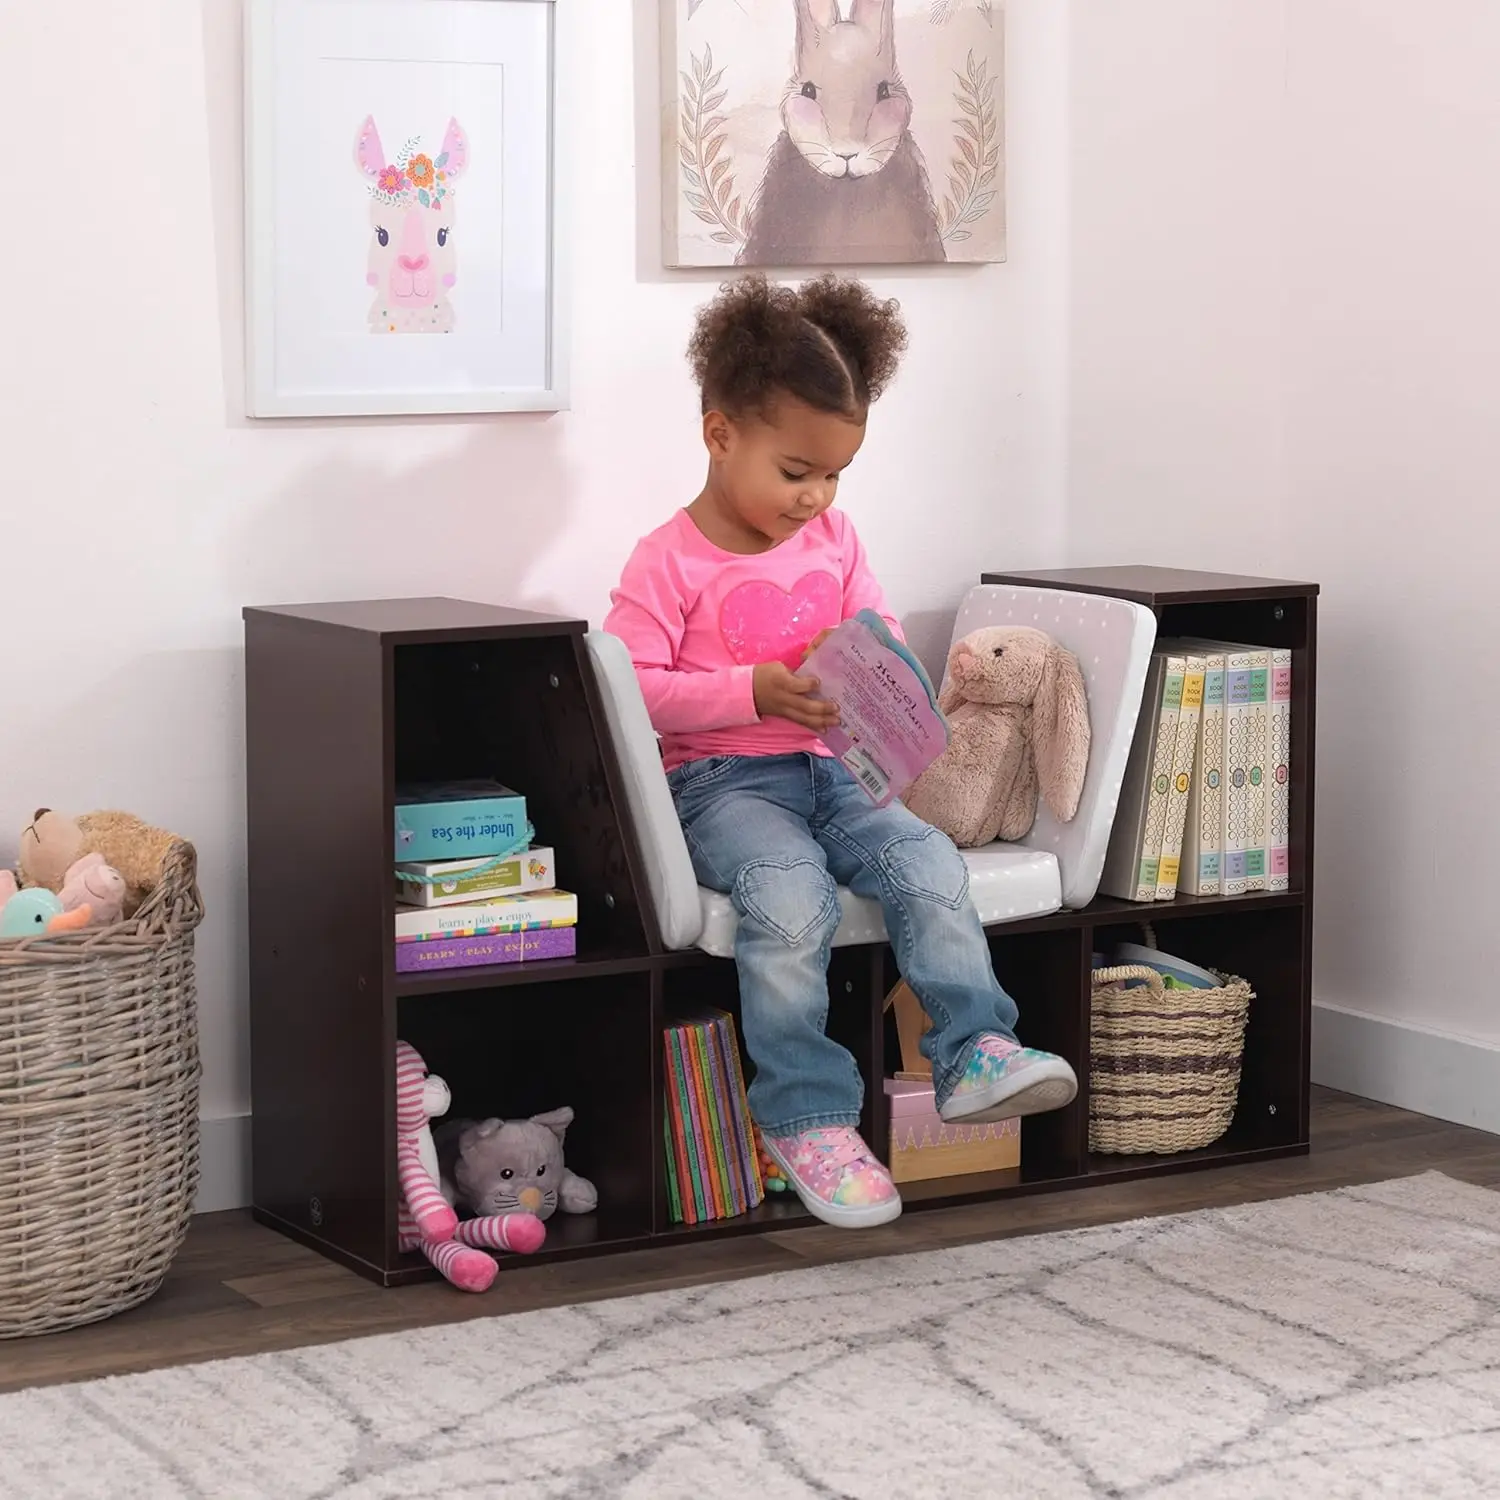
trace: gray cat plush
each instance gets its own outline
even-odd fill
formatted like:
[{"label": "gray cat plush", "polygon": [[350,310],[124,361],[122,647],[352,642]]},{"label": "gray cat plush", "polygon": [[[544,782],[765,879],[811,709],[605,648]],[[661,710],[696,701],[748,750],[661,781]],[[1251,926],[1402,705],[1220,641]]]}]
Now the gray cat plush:
[{"label": "gray cat plush", "polygon": [[570,1171],[564,1164],[563,1141],[575,1112],[568,1106],[523,1121],[461,1120],[446,1122],[433,1133],[439,1157],[442,1190],[450,1205],[482,1216],[527,1212],[545,1221],[560,1206],[565,1213],[589,1213],[597,1207],[597,1192],[592,1183]]}]

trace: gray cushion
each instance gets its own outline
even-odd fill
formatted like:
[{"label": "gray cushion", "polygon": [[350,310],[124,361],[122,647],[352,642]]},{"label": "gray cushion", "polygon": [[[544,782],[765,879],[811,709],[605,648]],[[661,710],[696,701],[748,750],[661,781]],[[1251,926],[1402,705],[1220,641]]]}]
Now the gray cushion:
[{"label": "gray cushion", "polygon": [[587,634],[586,643],[603,700],[607,726],[624,773],[626,810],[642,846],[646,880],[665,946],[674,951],[693,947],[704,924],[696,878],[662,767],[658,739],[652,727],[628,650],[618,638],[598,630]]}]

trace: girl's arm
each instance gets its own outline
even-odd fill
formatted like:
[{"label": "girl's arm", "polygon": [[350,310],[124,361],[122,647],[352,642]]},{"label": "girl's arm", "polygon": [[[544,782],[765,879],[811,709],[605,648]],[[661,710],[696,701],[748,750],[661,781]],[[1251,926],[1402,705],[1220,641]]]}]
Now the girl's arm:
[{"label": "girl's arm", "polygon": [[695,733],[760,723],[755,704],[752,667],[729,664],[717,669],[686,672],[675,669],[688,606],[664,557],[654,554],[644,557],[638,548],[612,597],[612,607],[603,628],[623,641],[630,653],[652,723],[659,734]]}]

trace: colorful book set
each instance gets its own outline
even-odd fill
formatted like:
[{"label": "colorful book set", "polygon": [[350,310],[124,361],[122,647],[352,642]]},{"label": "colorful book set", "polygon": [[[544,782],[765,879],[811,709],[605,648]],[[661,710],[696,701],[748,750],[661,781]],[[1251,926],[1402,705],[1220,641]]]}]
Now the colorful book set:
[{"label": "colorful book set", "polygon": [[532,847],[525,798],[495,781],[477,781],[403,787],[398,791],[395,812],[396,893],[395,946],[397,971],[405,973],[570,957],[576,955],[577,896],[556,887],[555,856],[551,847]]},{"label": "colorful book set", "polygon": [[1160,641],[1152,659],[1100,888],[1105,894],[1136,902],[1170,901],[1179,892],[1202,896],[1288,890],[1292,655],[1288,649],[1184,638]]},{"label": "colorful book set", "polygon": [[672,1222],[691,1225],[735,1217],[755,1208],[764,1200],[765,1186],[748,1105],[734,1020],[726,1011],[709,1009],[664,1031],[666,1093],[665,1134],[667,1193]]}]

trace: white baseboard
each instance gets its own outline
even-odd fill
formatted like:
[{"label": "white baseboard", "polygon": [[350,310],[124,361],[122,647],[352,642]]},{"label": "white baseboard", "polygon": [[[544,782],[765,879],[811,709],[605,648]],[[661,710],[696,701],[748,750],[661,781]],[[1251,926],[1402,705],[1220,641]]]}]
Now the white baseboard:
[{"label": "white baseboard", "polygon": [[1500,1134],[1500,1047],[1477,1039],[1447,1034],[1326,1004],[1313,1006],[1311,1078],[1315,1083],[1444,1120]]},{"label": "white baseboard", "polygon": [[251,1120],[249,1114],[205,1119],[200,1120],[200,1147],[201,1167],[200,1184],[194,1208],[195,1213],[213,1212],[247,1206],[251,1201]]}]

